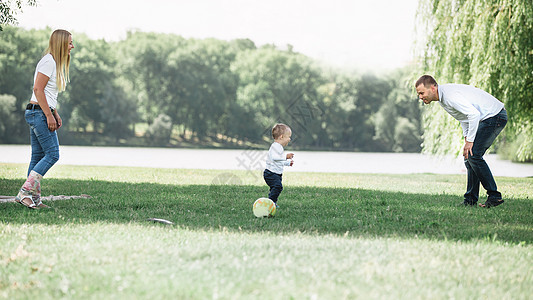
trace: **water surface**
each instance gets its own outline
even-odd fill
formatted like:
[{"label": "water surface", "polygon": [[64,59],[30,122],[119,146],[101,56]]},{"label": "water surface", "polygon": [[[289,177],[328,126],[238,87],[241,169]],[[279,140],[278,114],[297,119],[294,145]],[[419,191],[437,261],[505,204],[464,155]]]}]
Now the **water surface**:
[{"label": "water surface", "polygon": [[[195,169],[240,170],[263,170],[265,163],[265,156],[268,150],[234,150],[200,149],[150,148],[120,147],[100,147],[60,146],[60,159],[57,164],[72,165],[122,166],[130,166],[164,168]],[[291,151],[295,153],[294,166],[285,168],[286,172],[323,172],[346,173],[377,173],[400,174],[429,173],[442,174],[465,174],[465,167],[461,158],[439,158],[429,155],[414,153],[374,153]],[[521,164],[499,159],[496,155],[486,155],[485,158],[495,176],[528,177],[533,176],[533,164]],[[17,163],[29,163],[31,149],[30,145],[0,145],[0,162]]]}]

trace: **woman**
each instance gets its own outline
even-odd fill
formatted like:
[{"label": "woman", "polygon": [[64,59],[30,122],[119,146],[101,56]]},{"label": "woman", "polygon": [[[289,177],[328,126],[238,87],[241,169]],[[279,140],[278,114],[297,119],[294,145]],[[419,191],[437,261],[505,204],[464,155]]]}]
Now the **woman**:
[{"label": "woman", "polygon": [[25,118],[30,128],[30,137],[32,150],[31,159],[26,180],[16,197],[16,201],[32,209],[49,207],[42,203],[40,199],[42,178],[46,173],[59,159],[59,144],[56,131],[62,126],[62,121],[56,109],[57,103],[57,96],[60,91],[64,91],[69,78],[70,52],[74,47],[71,34],[65,30],[56,30],[51,35],[45,56],[38,63],[35,71],[33,92],[30,102],[26,107]]}]

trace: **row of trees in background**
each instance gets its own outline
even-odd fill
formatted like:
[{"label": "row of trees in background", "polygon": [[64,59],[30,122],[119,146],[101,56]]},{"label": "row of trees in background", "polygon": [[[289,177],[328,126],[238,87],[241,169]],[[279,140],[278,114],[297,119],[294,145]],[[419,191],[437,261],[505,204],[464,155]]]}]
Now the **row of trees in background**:
[{"label": "row of trees in background", "polygon": [[[422,130],[420,106],[408,81],[411,74],[406,70],[398,70],[388,75],[379,77],[371,74],[352,74],[320,66],[313,60],[290,49],[281,50],[271,45],[258,47],[251,41],[246,39],[227,41],[212,39],[186,39],[177,35],[136,32],[130,32],[124,40],[116,42],[90,39],[82,34],[73,34],[75,46],[71,61],[71,82],[59,97],[59,110],[65,125],[59,132],[61,143],[87,144],[168,146],[189,144],[204,145],[224,145],[228,147],[262,147],[269,138],[269,129],[277,122],[285,122],[293,128],[293,147],[303,149],[349,150],[362,151],[420,151]],[[0,47],[0,143],[28,143],[27,127],[23,119],[23,110],[31,95],[34,68],[47,44],[51,30],[27,30],[8,26],[1,32]]]},{"label": "row of trees in background", "polygon": [[[419,38],[417,47],[421,61],[418,72],[433,74],[439,83],[455,82],[474,85],[487,91],[504,102],[510,118],[507,127],[501,136],[502,142],[499,150],[505,152],[507,157],[520,161],[533,161],[533,2],[529,0],[420,0],[417,18]],[[438,106],[432,106],[425,117],[424,150],[433,153],[455,153],[460,150],[463,142],[462,133],[455,120],[450,117]]]}]

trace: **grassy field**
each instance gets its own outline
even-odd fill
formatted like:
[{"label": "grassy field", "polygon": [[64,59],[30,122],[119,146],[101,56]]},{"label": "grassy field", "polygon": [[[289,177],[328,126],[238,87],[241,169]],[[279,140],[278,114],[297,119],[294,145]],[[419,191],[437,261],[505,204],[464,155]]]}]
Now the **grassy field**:
[{"label": "grassy field", "polygon": [[[267,194],[260,172],[64,166],[53,166],[43,181],[43,195],[92,195],[90,200],[77,199],[46,202],[54,209],[33,211],[14,203],[0,203],[0,297],[8,299],[164,299],[408,299],[530,299],[533,289],[533,179],[499,177],[497,181],[506,201],[502,206],[490,209],[460,207],[466,176],[424,174],[416,175],[332,174],[287,172],[284,176],[284,190],[279,202],[281,207],[274,218],[256,219],[250,209],[254,200]],[[26,164],[0,164],[0,195],[14,195],[24,180]],[[148,222],[147,218],[162,218],[175,222],[172,226]]]}]

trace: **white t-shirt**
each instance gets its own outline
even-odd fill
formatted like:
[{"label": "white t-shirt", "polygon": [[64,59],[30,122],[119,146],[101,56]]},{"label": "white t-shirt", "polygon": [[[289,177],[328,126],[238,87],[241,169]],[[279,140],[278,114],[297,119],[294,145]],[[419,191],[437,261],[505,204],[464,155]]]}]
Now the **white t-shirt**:
[{"label": "white t-shirt", "polygon": [[445,84],[443,85],[438,85],[439,103],[452,117],[459,121],[463,130],[463,135],[468,142],[474,142],[478,127],[480,121],[487,119],[496,115],[504,108],[504,104],[490,94],[482,90],[472,86],[461,84]]},{"label": "white t-shirt", "polygon": [[282,145],[276,142],[273,142],[270,147],[266,161],[266,169],[274,173],[278,174],[282,174],[284,166],[290,166],[290,160],[288,160],[284,154],[284,149]]},{"label": "white t-shirt", "polygon": [[[34,75],[34,84],[38,73],[41,73],[48,77],[49,79],[44,89],[45,94],[48,105],[53,109],[55,109],[57,105],[57,101],[58,91],[56,81],[56,62],[51,54],[46,54],[38,63]],[[36,96],[32,91],[31,101],[38,102]]]}]

